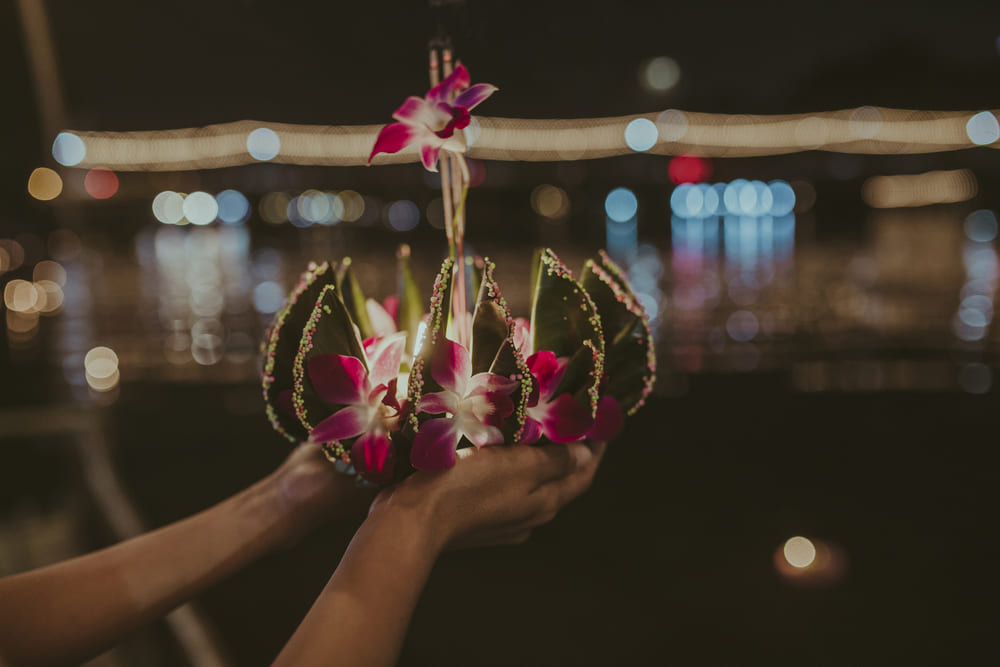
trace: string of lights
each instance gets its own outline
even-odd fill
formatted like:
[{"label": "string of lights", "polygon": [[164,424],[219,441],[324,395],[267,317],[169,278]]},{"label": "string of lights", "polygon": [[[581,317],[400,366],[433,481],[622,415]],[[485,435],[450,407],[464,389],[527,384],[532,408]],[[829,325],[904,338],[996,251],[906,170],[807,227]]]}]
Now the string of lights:
[{"label": "string of lights", "polygon": [[[812,150],[867,154],[905,154],[953,151],[982,146],[1000,149],[1000,111],[917,111],[867,106],[828,112],[781,115],[735,115],[692,112],[670,109],[664,112],[600,118],[547,120],[477,117],[465,132],[470,158],[515,161],[560,161],[602,158],[641,152],[665,155],[693,155],[705,157],[747,157],[795,153]],[[118,171],[174,171],[221,168],[263,162],[303,165],[348,166],[364,165],[381,125],[327,126],[286,124],[247,120],[201,127],[158,131],[118,132],[66,131],[58,134],[53,145],[53,157],[64,166],[86,168],[101,167]],[[420,159],[414,148],[391,155],[378,155],[373,164],[408,163]]]}]

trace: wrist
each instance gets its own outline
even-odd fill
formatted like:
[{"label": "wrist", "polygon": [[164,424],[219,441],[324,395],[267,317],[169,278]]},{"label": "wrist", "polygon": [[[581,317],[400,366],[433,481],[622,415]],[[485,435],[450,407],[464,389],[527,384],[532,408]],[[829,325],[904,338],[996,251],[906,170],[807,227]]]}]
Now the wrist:
[{"label": "wrist", "polygon": [[446,522],[442,520],[437,508],[438,504],[433,494],[409,494],[402,488],[396,488],[379,496],[373,504],[365,523],[379,526],[397,536],[399,540],[433,561],[445,550],[452,538],[452,531]]}]

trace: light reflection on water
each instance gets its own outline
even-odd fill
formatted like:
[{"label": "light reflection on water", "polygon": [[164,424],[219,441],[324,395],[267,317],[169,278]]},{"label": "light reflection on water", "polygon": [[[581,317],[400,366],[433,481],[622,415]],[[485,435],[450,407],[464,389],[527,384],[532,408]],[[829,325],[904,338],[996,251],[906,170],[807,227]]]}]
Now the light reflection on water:
[{"label": "light reflection on water", "polygon": [[[678,385],[669,379],[698,373],[775,372],[786,374],[791,385],[802,391],[961,390],[975,394],[991,391],[996,357],[992,324],[999,266],[994,244],[997,226],[993,212],[956,207],[871,211],[857,237],[830,235],[831,220],[821,235],[813,215],[737,215],[723,212],[705,217],[679,217],[630,207],[626,218],[618,208],[605,218],[604,241],[575,238],[572,223],[551,243],[572,268],[602,245],[626,270],[653,323],[666,392]],[[70,272],[89,281],[89,289],[72,280],[66,288],[65,336],[59,335],[61,356],[69,361],[93,341],[109,344],[123,355],[123,378],[250,381],[257,375],[256,342],[307,260],[337,258],[351,250],[361,283],[376,297],[392,289],[391,248],[370,245],[360,252],[333,228],[302,230],[299,244],[278,243],[252,225],[211,225],[200,227],[158,226],[136,234],[133,258],[93,251],[99,270]],[[527,311],[526,287],[510,280],[527,273],[530,253],[506,243],[488,248],[501,269],[500,280],[515,312]],[[413,256],[418,277],[432,275],[439,254]],[[88,310],[86,342],[69,323],[81,321],[81,309]]]}]

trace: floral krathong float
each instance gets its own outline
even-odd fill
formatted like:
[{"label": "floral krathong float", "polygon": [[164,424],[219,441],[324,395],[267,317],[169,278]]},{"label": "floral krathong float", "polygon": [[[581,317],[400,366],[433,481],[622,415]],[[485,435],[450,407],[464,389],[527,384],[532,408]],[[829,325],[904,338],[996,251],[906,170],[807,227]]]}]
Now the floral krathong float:
[{"label": "floral krathong float", "polygon": [[309,265],[265,336],[262,380],[268,418],[275,429],[294,442],[308,439],[320,444],[339,470],[376,484],[394,483],[416,470],[441,470],[455,465],[458,448],[576,441],[583,438],[610,440],[619,434],[626,418],[641,407],[654,386],[656,364],[649,322],[622,270],[603,251],[585,263],[579,281],[550,249],[536,250],[531,273],[531,308],[529,320],[512,316],[495,277],[496,267],[489,259],[470,260],[464,253],[464,204],[468,186],[462,130],[470,124],[470,111],[497,89],[488,83],[471,86],[467,70],[460,64],[422,98],[410,96],[378,136],[371,157],[417,143],[425,169],[441,168],[449,251],[433,283],[427,309],[409,268],[410,250],[403,245],[397,254],[397,292],[380,303],[364,295],[349,260]]}]

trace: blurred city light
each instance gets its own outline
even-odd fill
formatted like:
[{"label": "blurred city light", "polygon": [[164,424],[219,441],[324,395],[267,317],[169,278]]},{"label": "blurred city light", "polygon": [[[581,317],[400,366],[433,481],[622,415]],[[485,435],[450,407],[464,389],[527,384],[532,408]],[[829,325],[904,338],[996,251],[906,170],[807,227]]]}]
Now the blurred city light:
[{"label": "blurred city light", "polygon": [[635,194],[630,190],[622,186],[611,191],[607,196],[605,200],[605,209],[608,217],[614,222],[623,223],[629,221],[636,215],[638,208],[638,203]]},{"label": "blurred city light", "polygon": [[164,191],[157,194],[154,198],[152,204],[152,210],[155,218],[160,222],[166,224],[177,224],[181,222],[184,217],[184,196],[178,193],[171,191]]},{"label": "blurred city light", "polygon": [[104,168],[93,168],[88,171],[85,177],[84,184],[86,190],[89,195],[94,198],[103,200],[111,197],[118,191],[119,183],[117,175],[111,170]]},{"label": "blurred city light", "polygon": [[408,200],[399,200],[389,205],[387,209],[386,218],[391,228],[399,232],[409,231],[413,229],[418,225],[420,218],[420,211],[416,204]]},{"label": "blurred city light", "polygon": [[637,118],[629,123],[626,127],[624,135],[626,143],[632,150],[639,152],[647,151],[657,143],[658,137],[658,132],[657,127],[651,120],[644,118]]},{"label": "blurred city light", "polygon": [[668,109],[657,116],[655,121],[658,132],[658,136],[664,141],[674,142],[679,141],[685,136],[688,128],[688,122],[687,117],[684,112],[674,109]]},{"label": "blurred city light", "polygon": [[197,191],[187,195],[184,200],[183,206],[184,217],[193,224],[201,226],[211,224],[217,217],[219,212],[219,208],[215,199],[211,194],[201,191]]},{"label": "blurred city light", "polygon": [[986,145],[991,144],[1000,140],[1000,124],[994,114],[988,111],[984,111],[974,115],[968,121],[966,127],[966,131],[970,140],[975,144],[980,145]]},{"label": "blurred city light", "polygon": [[564,218],[568,215],[570,207],[569,197],[563,189],[557,186],[546,184],[536,186],[531,195],[531,204],[534,211],[543,217],[552,220],[556,220]]},{"label": "blurred city light", "polygon": [[57,198],[62,191],[63,187],[62,180],[58,173],[51,169],[43,167],[40,167],[33,170],[28,179],[27,188],[30,195],[34,198],[41,201],[47,201]]},{"label": "blurred city light", "polygon": [[694,183],[704,181],[710,177],[712,172],[711,162],[701,157],[686,155],[678,155],[670,160],[668,164],[668,176],[673,184]]},{"label": "blurred city light", "polygon": [[880,130],[883,124],[882,115],[877,108],[870,106],[865,106],[855,109],[851,114],[848,123],[849,130],[855,136],[862,139],[870,139],[876,136]]},{"label": "blurred city light", "polygon": [[119,381],[119,360],[117,354],[110,348],[103,346],[98,346],[88,351],[84,359],[87,384],[94,390],[100,392],[106,392],[115,388]]},{"label": "blurred city light", "polygon": [[53,143],[52,152],[53,158],[60,164],[64,166],[74,166],[83,161],[86,156],[86,146],[83,140],[75,134],[68,132],[60,132],[56,137]]},{"label": "blurred city light", "polygon": [[681,76],[681,68],[675,60],[666,56],[661,56],[650,59],[641,65],[639,71],[639,78],[641,86],[649,92],[660,93],[668,91],[677,85]]},{"label": "blurred city light", "polygon": [[281,140],[277,133],[269,128],[262,127],[251,131],[247,137],[246,144],[247,151],[255,160],[262,161],[269,161],[274,159],[279,153],[281,149]]},{"label": "blurred city light", "polygon": [[815,561],[816,555],[816,551],[815,547],[811,541],[804,537],[798,536],[789,539],[784,543],[783,551],[786,561],[795,568],[804,568],[809,566]]},{"label": "blurred city light", "polygon": [[218,207],[218,219],[227,224],[239,224],[246,221],[249,218],[251,210],[249,202],[245,196],[239,191],[232,189],[226,189],[219,193],[215,197]]},{"label": "blurred city light", "polygon": [[981,209],[969,214],[966,219],[964,227],[967,236],[971,241],[983,243],[988,243],[996,238],[998,231],[998,224],[996,216],[993,212],[989,210]]},{"label": "blurred city light", "polygon": [[978,185],[974,174],[967,169],[944,171],[933,171],[911,175],[877,176],[869,178],[862,186],[862,199],[871,207],[878,208],[917,207],[935,204],[960,202],[969,200],[978,193]]}]

